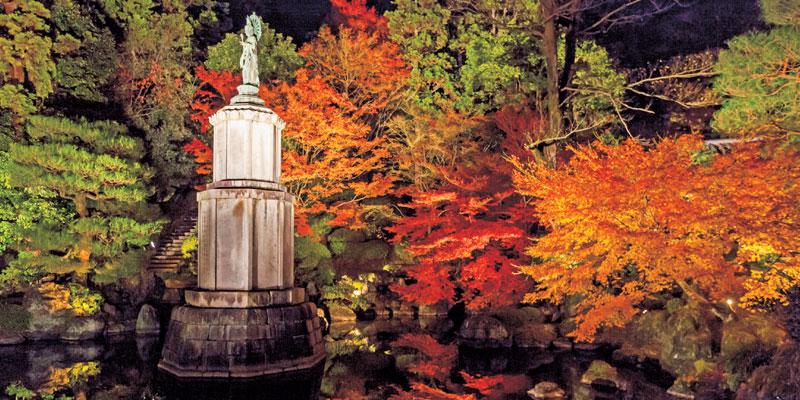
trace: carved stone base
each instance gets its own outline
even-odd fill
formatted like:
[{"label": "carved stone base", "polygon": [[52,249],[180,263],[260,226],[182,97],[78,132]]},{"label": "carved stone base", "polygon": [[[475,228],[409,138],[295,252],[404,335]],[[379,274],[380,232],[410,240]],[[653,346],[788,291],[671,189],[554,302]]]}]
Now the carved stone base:
[{"label": "carved stone base", "polygon": [[239,95],[236,96],[231,99],[231,104],[250,104],[265,105],[265,102],[257,96],[259,90],[258,87],[252,85],[244,84],[237,87]]},{"label": "carved stone base", "polygon": [[186,290],[185,295],[186,303],[191,306],[207,308],[247,308],[277,306],[295,305],[305,302],[305,289],[300,287],[259,291],[216,291],[194,290]]},{"label": "carved stone base", "polygon": [[251,308],[210,308],[187,306],[178,307],[173,310],[162,353],[162,358],[158,365],[160,369],[180,378],[205,379],[255,378],[314,368],[326,355],[319,319],[315,305],[309,301],[301,304]]}]

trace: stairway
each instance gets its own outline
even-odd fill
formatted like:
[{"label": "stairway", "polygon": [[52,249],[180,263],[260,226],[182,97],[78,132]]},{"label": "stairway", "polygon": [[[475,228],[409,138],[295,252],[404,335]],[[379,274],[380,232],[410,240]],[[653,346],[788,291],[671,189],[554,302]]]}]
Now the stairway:
[{"label": "stairway", "polygon": [[181,247],[185,239],[195,233],[197,228],[197,213],[190,212],[185,217],[174,223],[171,232],[160,242],[159,246],[150,260],[148,265],[148,269],[157,273],[170,271],[177,272],[182,260],[182,256]]}]

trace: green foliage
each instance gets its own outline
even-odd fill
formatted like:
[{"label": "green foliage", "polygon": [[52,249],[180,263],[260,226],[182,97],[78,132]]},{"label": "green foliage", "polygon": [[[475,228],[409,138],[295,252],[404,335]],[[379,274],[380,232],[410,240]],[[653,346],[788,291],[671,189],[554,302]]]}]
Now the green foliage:
[{"label": "green foliage", "polygon": [[88,288],[81,285],[73,283],[69,285],[69,300],[68,300],[74,314],[80,316],[90,316],[96,314],[100,309],[104,300],[101,295],[97,293],[91,293]]},{"label": "green foliage", "polygon": [[186,268],[192,275],[197,275],[197,268],[198,246],[198,237],[196,233],[194,233],[187,237],[181,244],[182,264],[182,268]]},{"label": "green foliage", "polygon": [[772,24],[779,25],[800,25],[800,3],[794,0],[760,0],[764,20]]},{"label": "green foliage", "polygon": [[723,106],[715,115],[711,126],[719,132],[732,136],[764,136],[781,137],[789,133],[800,132],[800,25],[777,26],[769,32],[753,32],[733,38],[728,44],[729,49],[721,51],[715,69],[719,74],[714,83],[714,91],[724,97]]},{"label": "green foliage", "polygon": [[451,12],[435,0],[399,0],[395,2],[397,9],[387,13],[390,39],[401,47],[406,62],[412,69],[409,83],[418,92],[417,101],[422,108],[429,109],[449,101],[456,91],[452,76],[456,65],[455,59],[447,50],[450,39],[448,25],[451,19]]},{"label": "green foliage", "polygon": [[335,273],[331,261],[332,254],[326,246],[313,238],[306,236],[297,236],[295,239],[295,260],[299,262],[296,267],[296,279],[302,282],[314,282],[320,287],[332,284]]},{"label": "green foliage", "polygon": [[[258,63],[258,72],[260,81],[266,83],[276,80],[289,81],[293,78],[295,71],[303,65],[303,59],[297,54],[296,47],[289,37],[285,37],[271,28],[262,21],[262,37],[257,41]],[[204,63],[207,69],[217,71],[231,71],[237,73],[241,71],[239,61],[242,50],[239,34],[228,33],[222,41],[208,49],[208,60]]]},{"label": "green foliage", "polygon": [[361,274],[355,280],[344,274],[338,281],[331,285],[323,287],[323,293],[322,298],[328,302],[334,302],[338,304],[346,306],[354,310],[360,309],[365,310],[369,308],[369,304],[366,295],[369,282],[373,282],[376,278],[375,274]]},{"label": "green foliage", "polygon": [[198,242],[198,238],[196,234],[192,234],[192,235],[188,237],[182,242],[181,247],[181,251],[183,259],[194,259],[197,255]]},{"label": "green foliage", "polygon": [[187,126],[188,106],[195,89],[189,68],[191,64],[192,37],[197,21],[190,16],[189,9],[194,5],[207,6],[206,2],[183,0],[157,3],[149,0],[103,0],[103,6],[108,14],[123,27],[125,40],[121,45],[118,79],[115,86],[117,99],[123,106],[125,112],[135,126],[143,131],[151,165],[155,171],[153,182],[159,202],[168,200],[178,188],[185,185],[194,170],[193,159],[181,148],[190,140],[191,132]]},{"label": "green foliage", "polygon": [[155,213],[146,206],[146,198],[152,191],[147,185],[151,172],[137,161],[141,156],[141,143],[127,135],[124,126],[110,122],[74,122],[61,118],[35,116],[30,118],[27,131],[30,144],[13,143],[10,148],[8,170],[10,186],[18,188],[39,187],[57,193],[59,198],[71,201],[78,217],[67,223],[54,221],[39,221],[24,230],[25,240],[16,247],[25,254],[11,263],[11,267],[21,271],[42,271],[50,273],[87,273],[94,270],[96,281],[108,282],[137,272],[144,253],[141,249],[160,228],[163,222],[153,221]]},{"label": "green foliage", "polygon": [[390,39],[399,45],[407,63],[412,69],[410,80],[418,105],[427,110],[440,109],[453,109],[475,113],[484,113],[499,109],[504,103],[532,96],[544,89],[543,61],[536,41],[526,28],[537,24],[538,4],[530,2],[498,2],[487,0],[476,1],[469,8],[447,7],[434,0],[402,0],[397,2],[397,10],[387,13]]},{"label": "green foliage", "polygon": [[9,163],[8,155],[0,151],[0,254],[4,252],[11,246],[19,242],[23,237],[24,230],[39,222],[64,223],[71,219],[73,215],[71,208],[66,204],[60,201],[54,191],[38,187],[13,187],[9,184],[11,177],[8,169]]},{"label": "green foliage", "polygon": [[5,388],[5,393],[10,396],[14,396],[15,399],[30,399],[37,395],[35,392],[25,387],[20,381],[15,381]]},{"label": "green foliage", "polygon": [[[90,12],[96,13],[100,10],[90,9],[88,4],[81,5],[71,0],[56,0],[51,8],[51,20],[61,40],[56,43],[55,47],[58,54],[56,65],[55,80],[59,91],[76,98],[94,101],[106,101],[101,89],[109,80],[118,66],[118,60],[115,39],[108,28],[100,28],[93,22]],[[68,43],[69,47],[62,47]]]},{"label": "green foliage", "polygon": [[21,305],[15,304],[0,304],[0,330],[4,332],[19,333],[26,331],[31,317],[30,313]]},{"label": "green foliage", "polygon": [[11,261],[9,265],[0,272],[0,290],[13,292],[17,291],[21,291],[36,281],[40,279],[46,274],[40,263],[31,263],[30,261],[36,257],[33,253],[23,251],[19,253],[16,259]]},{"label": "green foliage", "polygon": [[[625,76],[616,69],[606,50],[593,41],[584,41],[577,44],[575,56],[574,75],[571,82],[571,86],[575,94],[569,97],[570,118],[576,126],[593,126],[614,119],[615,109],[620,108],[623,101],[624,87],[626,83]],[[559,46],[559,56],[563,63],[563,46]]]},{"label": "green foliage", "polygon": [[55,68],[51,55],[53,44],[51,38],[45,34],[49,28],[47,20],[50,16],[49,10],[40,2],[33,0],[22,0],[15,3],[16,7],[9,5],[12,11],[8,13],[0,14],[0,30],[8,33],[0,37],[0,80],[0,84],[5,84],[13,80],[20,82],[30,82],[34,89],[32,93],[36,98],[44,98],[52,92],[52,78]]}]

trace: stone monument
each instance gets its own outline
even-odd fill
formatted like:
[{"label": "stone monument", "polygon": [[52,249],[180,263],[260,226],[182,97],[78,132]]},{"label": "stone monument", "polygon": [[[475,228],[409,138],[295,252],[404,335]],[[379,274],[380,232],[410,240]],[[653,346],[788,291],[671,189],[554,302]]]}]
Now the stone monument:
[{"label": "stone monument", "polygon": [[261,33],[260,20],[254,15],[247,17],[246,38],[242,38],[243,53],[241,60],[243,84],[238,87],[239,95],[210,118],[214,131],[213,181],[199,195],[198,289],[185,291],[186,305],[173,308],[160,362],[159,368],[181,378],[250,378],[314,368],[326,357],[319,318],[314,304],[307,301],[303,288],[294,287],[294,240],[293,198],[280,183],[281,171],[281,132],[286,123],[259,99],[255,45]]}]

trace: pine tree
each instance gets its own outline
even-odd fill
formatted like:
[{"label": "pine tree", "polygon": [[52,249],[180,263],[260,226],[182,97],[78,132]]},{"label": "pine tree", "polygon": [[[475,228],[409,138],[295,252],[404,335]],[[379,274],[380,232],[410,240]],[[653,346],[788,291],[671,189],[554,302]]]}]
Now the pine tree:
[{"label": "pine tree", "polygon": [[714,90],[725,98],[723,106],[715,115],[712,127],[723,133],[734,136],[759,136],[778,137],[800,133],[800,3],[780,0],[762,0],[763,19],[777,26],[767,32],[752,32],[732,39],[728,44],[729,49],[720,53],[716,69],[719,74],[714,83]]},{"label": "pine tree", "polygon": [[144,253],[141,249],[160,228],[161,222],[154,220],[154,212],[147,207],[145,200],[152,192],[147,183],[152,174],[146,167],[139,163],[143,153],[141,142],[128,136],[124,126],[110,121],[88,122],[74,122],[64,118],[33,116],[29,120],[26,128],[28,143],[13,143],[9,150],[9,184],[18,187],[40,187],[56,192],[60,198],[69,200],[74,208],[75,218],[66,224],[38,223],[25,231],[23,240],[16,245],[20,255],[11,267],[60,274],[74,273],[80,275],[93,272],[97,282],[108,282],[137,272]]}]

